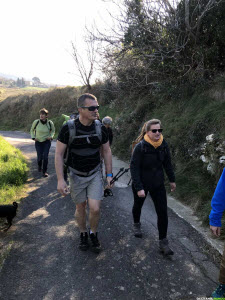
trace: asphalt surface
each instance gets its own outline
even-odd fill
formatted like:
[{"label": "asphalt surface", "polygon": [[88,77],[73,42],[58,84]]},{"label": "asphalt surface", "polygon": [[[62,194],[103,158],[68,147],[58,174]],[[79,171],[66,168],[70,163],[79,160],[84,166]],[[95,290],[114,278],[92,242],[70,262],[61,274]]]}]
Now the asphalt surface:
[{"label": "asphalt surface", "polygon": [[[156,224],[156,214],[150,198],[146,199],[141,219],[144,235],[142,239],[134,238],[132,231],[132,194],[131,187],[122,184],[114,188],[114,196],[105,198],[102,202],[99,230],[99,237],[104,251],[97,255],[89,251],[83,252],[78,249],[79,232],[74,219],[75,206],[69,196],[61,198],[56,189],[56,176],[54,168],[54,144],[51,148],[49,159],[49,178],[43,178],[37,170],[34,143],[27,134],[19,132],[0,132],[11,143],[20,149],[31,162],[31,170],[28,185],[28,195],[20,204],[17,216],[14,220],[14,225],[3,238],[10,242],[11,248],[0,270],[0,298],[5,300],[74,299],[177,299],[182,300],[209,297],[217,284],[219,268],[218,262],[200,234],[190,225],[169,209],[169,224],[168,237],[175,254],[172,258],[165,258],[158,250],[158,236]],[[119,166],[114,168],[114,174],[118,170]]]}]

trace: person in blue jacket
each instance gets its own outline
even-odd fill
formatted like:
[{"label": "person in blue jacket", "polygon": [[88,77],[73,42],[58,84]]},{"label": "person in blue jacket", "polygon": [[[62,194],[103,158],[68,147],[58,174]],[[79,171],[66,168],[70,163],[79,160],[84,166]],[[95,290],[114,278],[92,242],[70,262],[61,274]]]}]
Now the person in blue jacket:
[{"label": "person in blue jacket", "polygon": [[[211,202],[211,206],[212,208],[209,216],[210,222],[210,228],[213,234],[218,237],[220,236],[221,226],[221,220],[223,213],[225,209],[225,168],[219,180],[215,191]],[[216,289],[212,294],[213,299],[221,298],[225,298],[225,247],[224,250],[221,262],[219,278],[219,284]]]}]

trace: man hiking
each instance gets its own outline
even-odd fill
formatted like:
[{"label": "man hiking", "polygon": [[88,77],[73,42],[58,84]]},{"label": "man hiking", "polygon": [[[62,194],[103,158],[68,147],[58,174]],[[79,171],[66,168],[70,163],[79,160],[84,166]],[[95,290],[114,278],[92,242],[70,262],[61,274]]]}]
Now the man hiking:
[{"label": "man hiking", "polygon": [[[79,118],[67,122],[62,128],[59,134],[56,146],[55,160],[55,164],[58,182],[57,190],[64,196],[70,192],[64,179],[63,169],[64,161],[64,154],[67,148],[67,156],[66,163],[69,169],[70,191],[72,200],[76,203],[75,217],[80,231],[80,238],[79,249],[86,250],[90,247],[93,252],[99,253],[101,249],[97,234],[97,229],[100,216],[100,204],[103,197],[103,184],[100,165],[100,150],[104,160],[108,187],[111,187],[110,183],[112,179],[112,159],[111,150],[109,146],[107,130],[97,119],[97,114],[99,107],[97,99],[94,95],[86,93],[79,97],[77,101],[77,106],[79,113]],[[86,222],[86,207],[87,201],[89,206],[89,218],[90,230],[89,234],[90,240],[90,245],[87,231]]]}]

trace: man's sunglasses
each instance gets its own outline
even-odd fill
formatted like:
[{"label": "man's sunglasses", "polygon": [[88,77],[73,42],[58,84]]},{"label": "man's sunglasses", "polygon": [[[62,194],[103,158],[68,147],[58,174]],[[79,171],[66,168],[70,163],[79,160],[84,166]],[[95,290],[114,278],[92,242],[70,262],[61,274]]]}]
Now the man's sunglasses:
[{"label": "man's sunglasses", "polygon": [[160,133],[164,130],[162,129],[154,129],[150,130],[151,132],[156,133],[158,131]]},{"label": "man's sunglasses", "polygon": [[90,111],[95,111],[97,109],[98,111],[100,106],[91,106],[87,107],[83,106],[80,108],[86,108]]}]

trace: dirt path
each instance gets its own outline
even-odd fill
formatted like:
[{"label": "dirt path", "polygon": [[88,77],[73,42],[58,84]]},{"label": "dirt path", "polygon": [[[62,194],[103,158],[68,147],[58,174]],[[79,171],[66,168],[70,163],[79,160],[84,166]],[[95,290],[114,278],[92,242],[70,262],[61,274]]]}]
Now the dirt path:
[{"label": "dirt path", "polygon": [[176,253],[172,259],[166,259],[158,251],[158,245],[155,213],[151,202],[147,200],[143,208],[142,221],[144,231],[144,239],[133,238],[131,213],[132,205],[132,193],[130,188],[114,188],[114,197],[105,198],[102,203],[102,212],[99,230],[99,236],[104,250],[98,255],[90,252],[82,252],[77,248],[79,232],[75,224],[74,216],[75,206],[69,197],[61,197],[56,190],[56,177],[54,167],[54,143],[50,151],[49,168],[50,177],[42,178],[36,167],[36,154],[34,150],[34,144],[27,134],[19,132],[0,132],[4,136],[15,146],[22,150],[31,161],[31,174],[29,180],[29,194],[22,202],[19,208],[19,212],[12,228],[8,233],[8,240],[12,240],[13,244],[0,272],[0,299],[9,300],[72,299],[161,299],[174,299],[183,300],[209,296],[216,285],[218,273],[218,267],[208,252],[203,239],[192,227],[169,210],[169,235],[171,243]]}]

